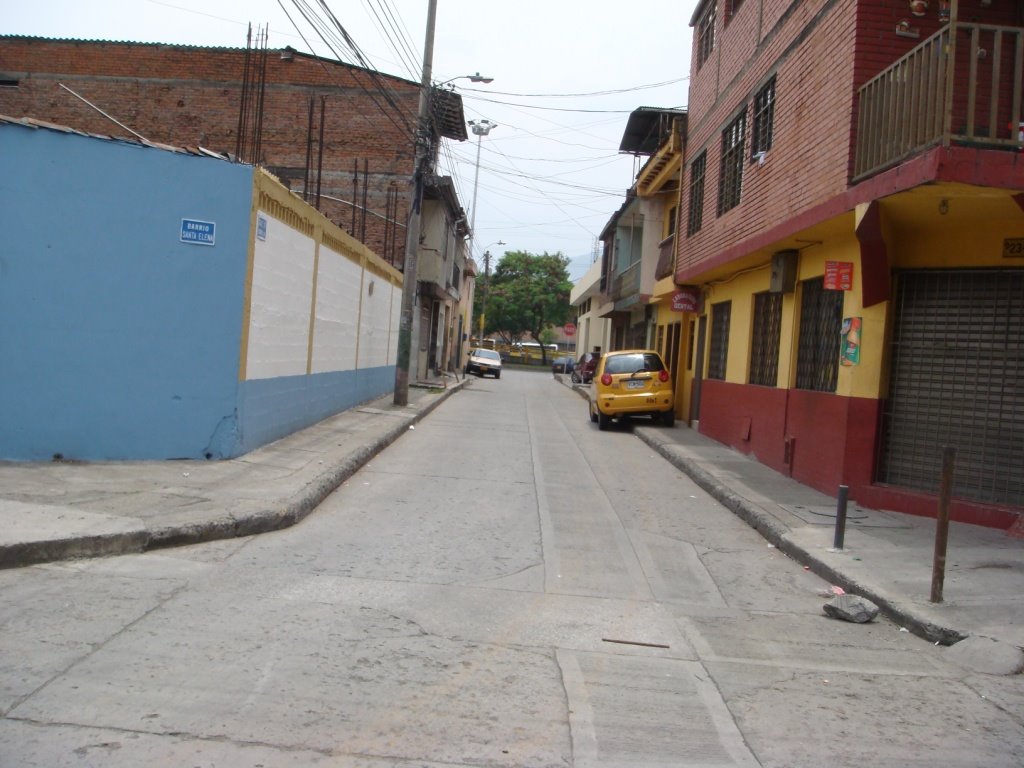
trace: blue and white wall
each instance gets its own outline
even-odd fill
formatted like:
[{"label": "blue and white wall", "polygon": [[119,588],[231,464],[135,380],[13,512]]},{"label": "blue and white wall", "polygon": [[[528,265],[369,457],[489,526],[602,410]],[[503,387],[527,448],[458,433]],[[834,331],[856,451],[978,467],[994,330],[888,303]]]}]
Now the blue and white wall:
[{"label": "blue and white wall", "polygon": [[[0,120],[0,460],[224,458],[237,455],[392,389],[402,276],[260,171],[212,158]],[[201,221],[198,237],[184,222]]]},{"label": "blue and white wall", "polygon": [[357,404],[393,390],[401,300],[401,274],[284,189],[266,174],[257,175],[257,210],[246,331],[243,338],[239,421],[242,453]]}]

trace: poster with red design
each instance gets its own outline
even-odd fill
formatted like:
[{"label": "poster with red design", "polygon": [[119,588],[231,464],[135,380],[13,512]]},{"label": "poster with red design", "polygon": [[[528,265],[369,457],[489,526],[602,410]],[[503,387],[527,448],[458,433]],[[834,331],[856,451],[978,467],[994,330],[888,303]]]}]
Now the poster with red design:
[{"label": "poster with red design", "polygon": [[828,290],[841,290],[845,291],[852,290],[853,284],[853,273],[854,267],[853,262],[825,261],[824,288]]}]

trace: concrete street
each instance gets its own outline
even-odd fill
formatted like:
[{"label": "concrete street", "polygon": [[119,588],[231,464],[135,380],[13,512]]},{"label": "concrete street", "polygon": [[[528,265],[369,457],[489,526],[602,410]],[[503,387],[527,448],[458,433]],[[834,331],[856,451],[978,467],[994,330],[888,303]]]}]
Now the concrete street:
[{"label": "concrete street", "polygon": [[1018,766],[1024,763],[1024,695],[1020,676],[983,675],[956,664],[946,651],[882,617],[863,625],[827,619],[821,611],[831,585],[789,558],[626,427],[600,433],[588,420],[585,401],[546,372],[506,371],[500,380],[475,379],[359,470],[300,523],[282,531],[142,553],[0,570],[0,767],[104,766],[335,766],[346,768],[773,766]]}]

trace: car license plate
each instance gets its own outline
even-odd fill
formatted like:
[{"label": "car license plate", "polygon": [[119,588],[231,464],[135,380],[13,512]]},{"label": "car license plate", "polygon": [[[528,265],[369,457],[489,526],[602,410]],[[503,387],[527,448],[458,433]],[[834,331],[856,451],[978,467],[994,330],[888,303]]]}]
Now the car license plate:
[{"label": "car license plate", "polygon": [[643,389],[646,385],[646,381],[641,379],[634,379],[626,381],[626,389]]}]

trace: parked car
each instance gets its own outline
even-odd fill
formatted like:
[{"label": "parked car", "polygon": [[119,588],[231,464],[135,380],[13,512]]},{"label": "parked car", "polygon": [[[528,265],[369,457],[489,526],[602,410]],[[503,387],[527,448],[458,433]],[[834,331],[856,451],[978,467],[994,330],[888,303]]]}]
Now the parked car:
[{"label": "parked car", "polygon": [[502,362],[500,354],[494,350],[479,348],[470,349],[470,354],[464,369],[466,375],[473,373],[483,377],[489,374],[493,375],[497,380],[501,374]]},{"label": "parked car", "polygon": [[571,382],[587,384],[591,382],[595,370],[600,357],[600,353],[588,352],[581,355],[575,364],[571,376]]},{"label": "parked car", "polygon": [[589,413],[591,421],[598,423],[599,429],[606,430],[613,419],[632,416],[649,416],[666,426],[673,426],[675,418],[674,407],[674,392],[670,374],[659,354],[653,350],[623,350],[607,353],[600,358],[591,383]]},{"label": "parked car", "polygon": [[559,373],[565,374],[574,372],[575,362],[572,357],[562,356],[554,359],[552,363],[552,374]]}]

